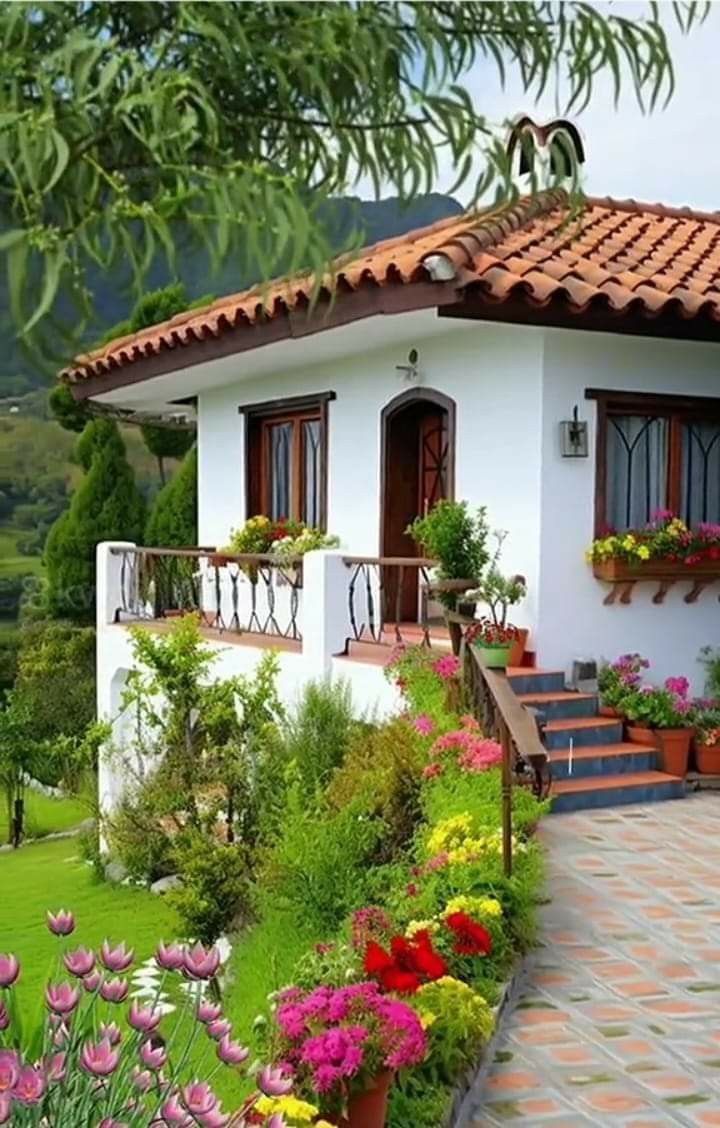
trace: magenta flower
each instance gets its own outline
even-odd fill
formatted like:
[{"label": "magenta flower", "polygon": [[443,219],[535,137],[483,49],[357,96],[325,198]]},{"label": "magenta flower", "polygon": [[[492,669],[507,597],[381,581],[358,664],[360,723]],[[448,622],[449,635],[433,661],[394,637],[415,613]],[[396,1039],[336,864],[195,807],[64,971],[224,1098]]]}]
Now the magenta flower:
[{"label": "magenta flower", "polygon": [[435,727],[433,720],[426,714],[421,714],[416,717],[413,723],[416,730],[419,733],[426,736],[431,735]]},{"label": "magenta flower", "polygon": [[256,1081],[259,1089],[268,1097],[279,1097],[288,1094],[291,1090],[293,1086],[292,1079],[286,1076],[282,1070],[268,1065],[263,1068],[256,1076]]},{"label": "magenta flower", "polygon": [[102,942],[100,953],[100,959],[103,964],[108,970],[116,973],[126,971],[132,964],[134,957],[134,950],[126,948],[124,941],[114,948],[111,947],[107,939]]},{"label": "magenta flower", "polygon": [[4,1003],[0,1000],[0,1032],[5,1030],[8,1028],[10,1021],[7,1009]]},{"label": "magenta flower", "polygon": [[56,1014],[64,1017],[72,1013],[76,1008],[79,1002],[80,996],[78,989],[69,983],[62,983],[58,984],[48,984],[45,993],[47,1008]]},{"label": "magenta flower", "polygon": [[113,1022],[104,1022],[100,1024],[100,1034],[102,1039],[107,1039],[113,1047],[117,1045],[121,1042],[122,1035],[121,1031],[117,1024]]},{"label": "magenta flower", "polygon": [[226,1064],[233,1065],[238,1065],[243,1063],[248,1057],[250,1052],[248,1048],[230,1039],[229,1035],[225,1035],[218,1044],[217,1053],[218,1058]]},{"label": "magenta flower", "polygon": [[75,919],[73,913],[60,908],[57,913],[47,912],[47,926],[52,933],[59,936],[66,936],[71,934],[75,928]]},{"label": "magenta flower", "polygon": [[207,1000],[201,1000],[197,1009],[197,1017],[200,1022],[205,1024],[213,1022],[221,1018],[221,1009],[220,1005],[211,1002]]},{"label": "magenta flower", "polygon": [[458,674],[460,667],[460,662],[458,658],[452,654],[448,654],[437,659],[433,664],[433,669],[436,674],[444,680],[449,680]]},{"label": "magenta flower", "polygon": [[68,972],[77,978],[83,978],[91,973],[95,966],[95,956],[93,952],[81,946],[72,952],[66,952],[63,957],[63,961]]},{"label": "magenta flower", "polygon": [[184,961],[184,950],[182,946],[177,944],[171,944],[167,945],[161,940],[156,950],[155,959],[157,966],[164,970],[179,970],[183,967]]},{"label": "magenta flower", "polygon": [[184,952],[183,965],[183,971],[187,978],[198,981],[211,979],[217,971],[220,963],[220,957],[218,949],[214,947],[207,949],[199,942],[190,949]]},{"label": "magenta flower", "polygon": [[142,1007],[136,1001],[132,1001],[128,1017],[129,1024],[136,1030],[147,1035],[154,1031],[158,1025],[162,1016],[160,1012],[149,1007]]},{"label": "magenta flower", "polygon": [[12,1103],[10,1094],[6,1092],[0,1092],[0,1125],[8,1123],[12,1114]]},{"label": "magenta flower", "polygon": [[227,1019],[219,1018],[207,1024],[207,1031],[211,1038],[218,1041],[231,1033],[231,1024]]},{"label": "magenta flower", "polygon": [[99,970],[96,969],[84,977],[83,978],[83,985],[86,991],[91,993],[97,991],[103,981],[103,976]]},{"label": "magenta flower", "polygon": [[12,1092],[13,1099],[24,1105],[30,1106],[38,1104],[43,1097],[46,1087],[45,1077],[41,1069],[28,1065],[26,1065],[19,1069],[18,1076]]},{"label": "magenta flower", "polygon": [[682,699],[687,698],[689,692],[690,684],[687,678],[683,676],[677,677],[669,677],[664,681],[664,686],[668,691]]},{"label": "magenta flower", "polygon": [[102,982],[100,989],[100,995],[105,1001],[116,1003],[124,1002],[128,994],[128,985],[126,981],[119,978],[116,978]]},{"label": "magenta flower", "polygon": [[19,962],[15,956],[11,954],[4,954],[0,953],[0,988],[7,988],[12,986],[18,979],[20,972],[20,966]]},{"label": "magenta flower", "polygon": [[205,1116],[217,1107],[218,1101],[207,1083],[195,1081],[183,1088],[182,1096],[184,1104],[188,1111],[197,1119]]},{"label": "magenta flower", "polygon": [[10,1092],[14,1087],[18,1076],[19,1067],[17,1055],[14,1051],[8,1050],[0,1050],[0,1093]]},{"label": "magenta flower", "polygon": [[87,1072],[97,1077],[107,1077],[116,1069],[119,1062],[119,1051],[113,1048],[109,1039],[103,1039],[98,1043],[85,1042],[80,1054],[80,1065]]},{"label": "magenta flower", "polygon": [[143,1064],[152,1071],[156,1071],[164,1067],[167,1061],[167,1051],[163,1045],[153,1045],[151,1040],[142,1043],[139,1051],[139,1055]]}]

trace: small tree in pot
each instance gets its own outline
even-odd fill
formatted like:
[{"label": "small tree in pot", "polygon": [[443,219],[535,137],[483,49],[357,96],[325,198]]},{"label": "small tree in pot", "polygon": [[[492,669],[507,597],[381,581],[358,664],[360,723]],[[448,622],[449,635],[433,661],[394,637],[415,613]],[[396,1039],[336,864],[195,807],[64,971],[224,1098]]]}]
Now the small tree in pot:
[{"label": "small tree in pot", "polygon": [[[426,555],[437,562],[437,578],[442,581],[459,580],[478,582],[489,560],[487,541],[489,533],[485,506],[472,511],[467,502],[441,500],[423,517],[419,517],[409,526],[407,531]],[[449,610],[459,609],[463,613],[474,614],[474,604],[467,605],[469,597],[448,591],[440,594],[440,601]]]},{"label": "small tree in pot", "polygon": [[[497,548],[487,570],[476,589],[467,593],[467,598],[486,605],[490,613],[489,617],[480,620],[476,626],[471,626],[467,633],[468,641],[486,650],[486,663],[502,668],[510,664],[517,664],[521,661],[527,631],[522,632],[515,626],[508,623],[509,608],[519,603],[527,594],[526,578],[518,574],[506,576],[499,571],[499,563],[502,547],[508,532],[497,530],[493,534],[497,542]],[[520,650],[518,655],[511,654],[514,648]],[[522,645],[518,645],[522,635]]]}]

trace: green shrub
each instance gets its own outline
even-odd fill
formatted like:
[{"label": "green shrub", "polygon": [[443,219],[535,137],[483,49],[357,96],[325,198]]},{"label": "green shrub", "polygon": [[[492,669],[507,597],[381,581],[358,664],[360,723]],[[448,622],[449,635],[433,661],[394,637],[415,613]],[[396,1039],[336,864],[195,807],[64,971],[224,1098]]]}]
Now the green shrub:
[{"label": "green shrub", "polygon": [[[423,789],[422,801],[425,818],[431,825],[453,816],[469,812],[478,828],[497,829],[501,821],[502,797],[501,774],[499,768],[480,773],[465,772],[449,762],[442,775],[435,778]],[[512,792],[513,834],[526,839],[535,829],[540,819],[549,809],[549,804],[538,800],[527,788],[516,786]]]},{"label": "green shrub", "polygon": [[21,634],[19,630],[0,630],[0,707],[4,696],[12,687],[16,677],[21,639]]},{"label": "green shrub", "polygon": [[287,759],[296,765],[298,783],[307,796],[311,796],[327,785],[333,772],[343,760],[358,726],[354,716],[350,686],[345,680],[328,680],[306,683],[298,704],[289,719],[285,739]]},{"label": "green shrub", "polygon": [[[441,500],[423,517],[417,517],[407,531],[430,558],[438,562],[438,577],[442,580],[463,579],[478,582],[489,559],[487,544],[489,529],[487,523],[485,506],[472,512],[467,502]],[[458,597],[452,593],[443,593],[440,598],[445,605],[451,608],[455,607]]]},{"label": "green shrub", "polygon": [[[145,542],[148,546],[165,547],[190,547],[196,545],[198,540],[197,521],[197,449],[193,446],[185,456],[180,466],[167,484],[158,493],[150,511],[145,532]],[[188,565],[191,572],[196,566],[192,560]]]},{"label": "green shrub", "polygon": [[175,871],[172,842],[168,829],[168,825],[158,818],[156,788],[149,784],[132,793],[126,791],[110,816],[105,819],[104,828],[112,855],[119,858],[133,880],[150,883]]},{"label": "green shrub", "polygon": [[182,877],[182,885],[168,894],[169,903],[176,909],[184,927],[184,934],[211,945],[231,927],[247,920],[249,913],[250,868],[246,849],[244,845],[208,841],[207,837],[196,832],[184,835],[176,845],[174,853],[179,873]]}]

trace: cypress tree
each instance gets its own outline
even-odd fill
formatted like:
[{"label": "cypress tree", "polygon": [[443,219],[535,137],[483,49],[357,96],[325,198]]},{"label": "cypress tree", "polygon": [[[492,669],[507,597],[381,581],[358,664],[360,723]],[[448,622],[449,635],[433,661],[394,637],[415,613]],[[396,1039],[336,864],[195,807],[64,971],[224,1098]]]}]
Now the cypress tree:
[{"label": "cypress tree", "polygon": [[197,544],[197,448],[193,446],[172,478],[158,493],[150,512],[145,535],[146,545],[156,547],[189,547]]},{"label": "cypress tree", "polygon": [[73,495],[69,509],[58,519],[48,534],[45,551],[48,586],[48,611],[52,617],[85,620],[92,618],[95,604],[95,551],[97,543],[106,540],[142,540],[146,504],[136,485],[132,469],[127,459],[124,444],[115,421],[100,418],[90,421],[77,442],[77,457],[87,473]]}]

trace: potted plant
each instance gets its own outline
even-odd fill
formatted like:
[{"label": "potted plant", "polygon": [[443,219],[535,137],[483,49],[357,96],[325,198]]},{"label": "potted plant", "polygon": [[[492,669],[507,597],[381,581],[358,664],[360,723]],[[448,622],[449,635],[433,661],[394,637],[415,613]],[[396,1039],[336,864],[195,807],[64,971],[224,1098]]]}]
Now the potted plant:
[{"label": "potted plant", "polygon": [[[687,697],[688,683],[686,678],[668,678],[662,687],[645,686],[630,691],[623,700],[623,709],[629,721],[628,738],[640,743],[653,743],[660,753],[660,769],[668,774],[681,777],[686,776],[693,728],[689,722],[692,714],[692,705]],[[645,725],[650,730],[652,739],[637,739],[637,728],[645,729]]]},{"label": "potted plant", "polygon": [[487,667],[497,669],[506,669],[509,664],[510,656],[513,645],[517,642],[517,629],[512,626],[500,626],[488,618],[482,618],[467,628],[466,641],[481,651]]},{"label": "potted plant", "polygon": [[[441,500],[423,517],[418,517],[406,530],[427,556],[437,563],[437,579],[441,581],[468,581],[469,588],[478,583],[489,558],[487,543],[489,533],[484,506],[472,512],[467,502]],[[449,610],[457,610],[471,618],[475,611],[475,604],[471,596],[461,596],[454,592],[447,591],[440,594],[440,602]]]},{"label": "potted plant", "polygon": [[693,714],[694,728],[694,742],[695,760],[698,772],[711,775],[720,775],[720,702],[701,702],[694,710]]},{"label": "potted plant", "polygon": [[417,1013],[404,1002],[383,995],[377,983],[365,981],[341,987],[319,986],[308,992],[294,986],[280,992],[276,1016],[279,1035],[278,1050],[283,1061],[292,1066],[295,1089],[320,1105],[323,1113],[341,1128],[385,1128],[388,1096],[394,1073],[400,1069],[418,1064],[425,1056],[427,1044],[426,1036]]},{"label": "potted plant", "polygon": [[641,685],[642,671],[649,668],[649,661],[637,653],[628,653],[619,657],[612,663],[602,664],[598,677],[598,688],[600,695],[599,715],[616,718],[624,716],[623,703],[629,692]]},{"label": "potted plant", "polygon": [[[232,531],[229,546],[216,556],[226,554],[230,556],[252,555],[273,557],[277,561],[279,582],[301,586],[301,575],[294,562],[297,558],[312,550],[337,547],[340,539],[335,536],[328,534],[317,528],[305,526],[300,522],[283,519],[274,521],[263,515],[257,515],[248,519],[241,528]],[[257,578],[258,564],[242,564],[243,569],[254,583]]]}]

